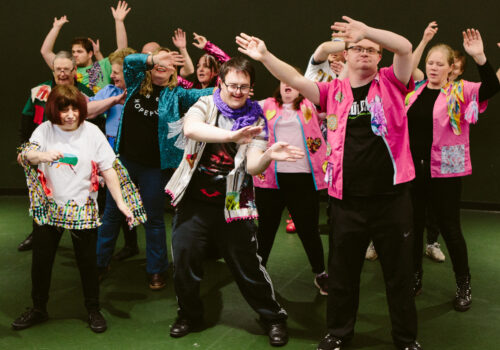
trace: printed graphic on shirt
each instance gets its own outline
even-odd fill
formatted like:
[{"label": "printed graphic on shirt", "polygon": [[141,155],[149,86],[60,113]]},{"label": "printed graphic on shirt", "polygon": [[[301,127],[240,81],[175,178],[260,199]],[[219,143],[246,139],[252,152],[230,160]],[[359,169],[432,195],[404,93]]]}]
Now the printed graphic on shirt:
[{"label": "printed graphic on shirt", "polygon": [[[158,109],[152,110],[149,109],[143,106],[140,98],[134,98],[134,107],[137,112],[144,115],[146,117],[155,115],[158,116]],[[144,102],[152,103],[149,101],[151,97],[151,95],[149,94],[143,97],[146,101]],[[159,96],[157,96],[156,99],[156,107],[158,104],[159,100]]]},{"label": "printed graphic on shirt", "polygon": [[351,108],[349,112],[348,119],[353,120],[363,116],[370,116],[370,114],[368,102],[366,97],[365,99],[357,101],[355,100],[352,104]]},{"label": "printed graphic on shirt", "polygon": [[78,162],[78,158],[76,155],[68,153],[64,153],[64,157],[50,163],[51,167],[55,165],[57,169],[58,168],[62,165],[68,166],[76,175],[75,169],[74,171],[74,166],[76,166]]}]

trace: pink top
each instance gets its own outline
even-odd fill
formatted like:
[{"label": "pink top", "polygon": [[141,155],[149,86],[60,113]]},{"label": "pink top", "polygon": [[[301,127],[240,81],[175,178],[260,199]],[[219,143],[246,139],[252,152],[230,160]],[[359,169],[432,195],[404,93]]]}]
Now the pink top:
[{"label": "pink top", "polygon": [[[415,172],[409,145],[409,138],[404,100],[406,94],[414,89],[413,78],[409,81],[409,89],[397,79],[392,66],[379,69],[378,73],[371,83],[367,98],[371,115],[372,131],[378,136],[382,137],[386,145],[394,167],[394,185],[410,181],[415,177]],[[320,111],[326,111],[327,117],[328,141],[332,150],[328,160],[327,180],[329,185],[328,192],[330,196],[341,199],[343,194],[343,166],[344,147],[348,115],[350,109],[353,102],[353,97],[349,78],[348,79],[317,83],[320,95]]]},{"label": "pink top", "polygon": [[299,110],[296,111],[286,105],[280,106],[274,98],[267,98],[263,104],[263,110],[268,123],[269,136],[268,147],[278,141],[287,141],[307,151],[302,163],[296,164],[296,168],[285,168],[289,165],[293,165],[293,163],[278,162],[272,161],[268,168],[261,174],[254,176],[254,186],[264,188],[279,188],[277,177],[277,172],[310,173],[312,168],[313,181],[317,190],[325,189],[327,185],[325,181],[326,161],[327,151],[328,147],[321,133],[320,126],[321,121],[318,116],[315,106],[309,101],[305,99],[301,102]]},{"label": "pink top", "polygon": [[[484,112],[487,106],[487,101],[479,102],[479,88],[481,84],[462,80],[447,84],[442,88],[435,102],[433,112],[433,138],[430,161],[431,177],[457,177],[470,175],[472,171],[470,156],[469,127],[471,123],[477,123],[478,114]],[[429,82],[425,81],[417,85],[416,89],[408,94],[406,98],[406,111],[410,108]]]}]

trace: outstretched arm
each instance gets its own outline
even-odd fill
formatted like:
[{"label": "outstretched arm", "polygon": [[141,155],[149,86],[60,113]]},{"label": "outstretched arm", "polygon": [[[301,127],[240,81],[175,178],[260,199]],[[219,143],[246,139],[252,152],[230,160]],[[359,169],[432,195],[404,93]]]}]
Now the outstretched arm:
[{"label": "outstretched arm", "polygon": [[281,161],[293,162],[304,157],[304,153],[299,147],[292,146],[285,142],[276,142],[264,152],[262,149],[255,147],[249,147],[247,154],[247,172],[252,175],[258,175],[265,171],[270,164],[272,160]]},{"label": "outstretched arm", "polygon": [[60,18],[55,17],[54,19],[53,26],[45,38],[41,48],[40,52],[46,63],[52,71],[53,69],[53,62],[55,55],[53,51],[54,45],[60,31],[62,27],[65,23],[69,22],[65,14]]},{"label": "outstretched arm", "polygon": [[420,61],[423,54],[425,48],[430,41],[438,31],[438,25],[436,21],[431,21],[428,25],[424,31],[422,39],[417,47],[414,51],[412,55],[412,74],[415,81],[424,80],[424,74],[418,67]]},{"label": "outstretched arm", "polygon": [[333,54],[335,53],[342,52],[345,48],[345,42],[341,41],[326,41],[328,42],[324,42],[317,47],[313,55],[313,58],[316,63],[320,63],[326,61],[328,58],[329,54]]},{"label": "outstretched arm", "polygon": [[104,99],[100,100],[90,101],[87,104],[87,119],[92,119],[99,115],[104,113],[108,110],[113,106],[117,104],[124,104],[126,96],[126,92],[123,92],[122,94]]},{"label": "outstretched arm", "polygon": [[181,67],[180,71],[180,75],[185,78],[194,72],[194,66],[190,56],[189,55],[186,46],[186,33],[181,29],[179,28],[174,31],[174,35],[172,39],[173,44],[178,48],[179,52],[184,58],[185,63],[183,67]]},{"label": "outstretched arm", "polygon": [[213,43],[207,40],[204,36],[193,33],[194,39],[197,42],[193,42],[193,45],[198,48],[204,50],[208,54],[214,56],[221,64],[227,61],[232,58],[219,47]]},{"label": "outstretched arm", "polygon": [[319,91],[315,83],[307,79],[299,73],[290,65],[280,60],[267,50],[265,43],[258,38],[242,33],[236,37],[236,43],[240,46],[238,50],[252,58],[263,63],[266,68],[279,80],[298,90],[306,98],[315,104],[319,106]]},{"label": "outstretched arm", "polygon": [[123,49],[128,47],[128,42],[127,35],[124,23],[124,21],[131,9],[128,5],[126,1],[118,1],[116,8],[111,7],[112,14],[115,20],[115,26],[116,36],[117,50]]},{"label": "outstretched arm", "polygon": [[379,44],[385,49],[394,53],[393,65],[394,73],[399,81],[406,85],[410,79],[412,71],[412,45],[407,39],[395,33],[385,30],[370,27],[363,23],[346,16],[341,17],[347,22],[335,22],[331,27],[333,31],[338,31],[331,36],[343,38],[349,42],[359,42],[360,40],[367,39]]}]

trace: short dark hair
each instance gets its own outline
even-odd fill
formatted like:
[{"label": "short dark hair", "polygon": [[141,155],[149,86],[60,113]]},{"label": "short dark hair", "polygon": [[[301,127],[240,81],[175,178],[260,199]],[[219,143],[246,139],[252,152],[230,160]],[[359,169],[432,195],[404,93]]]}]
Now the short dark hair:
[{"label": "short dark hair", "polygon": [[253,85],[255,81],[255,71],[253,66],[249,60],[240,56],[236,56],[227,61],[221,66],[219,76],[221,81],[225,82],[225,77],[229,71],[233,70],[238,72],[239,71],[246,73],[250,78],[250,84]]},{"label": "short dark hair", "polygon": [[466,57],[462,51],[458,50],[453,50],[454,61],[455,60],[457,60],[461,62],[462,73],[463,72],[465,71],[466,61]]},{"label": "short dark hair", "polygon": [[87,53],[92,51],[93,53],[93,47],[91,42],[88,38],[84,37],[77,37],[73,39],[71,43],[71,45],[72,49],[74,45],[79,45],[83,47],[87,52]]},{"label": "short dark hair", "polygon": [[78,125],[81,125],[87,116],[87,101],[84,95],[75,87],[71,85],[58,85],[53,88],[52,89],[45,106],[45,113],[48,119],[54,124],[61,124],[61,120],[60,115],[61,111],[70,106],[79,110],[79,118]]}]

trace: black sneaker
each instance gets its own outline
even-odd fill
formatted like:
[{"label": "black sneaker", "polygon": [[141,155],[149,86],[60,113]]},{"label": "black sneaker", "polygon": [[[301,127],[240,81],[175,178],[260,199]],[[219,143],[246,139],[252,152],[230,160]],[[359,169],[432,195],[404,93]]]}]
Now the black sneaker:
[{"label": "black sneaker", "polygon": [[316,350],[340,350],[344,348],[345,344],[344,339],[340,338],[328,333],[321,341],[318,346]]},{"label": "black sneaker", "polygon": [[92,331],[96,333],[101,333],[107,330],[107,325],[106,321],[101,313],[97,310],[92,310],[94,311],[89,311],[88,316],[88,323]]},{"label": "black sneaker", "polygon": [[16,319],[12,324],[12,328],[15,330],[20,330],[28,328],[36,324],[44,322],[48,320],[48,316],[47,312],[39,310],[32,308],[27,308],[27,310]]},{"label": "black sneaker", "polygon": [[454,309],[457,311],[464,312],[470,309],[472,301],[471,290],[471,275],[464,275],[466,276],[457,277],[456,280],[457,287],[456,294],[455,298],[453,302]]},{"label": "black sneaker", "polygon": [[326,296],[328,295],[328,274],[325,272],[322,273],[315,276],[314,282],[315,286],[319,289],[320,294]]},{"label": "black sneaker", "polygon": [[403,345],[398,347],[399,350],[422,350],[422,348],[420,344],[416,341],[413,342],[409,344]]}]

